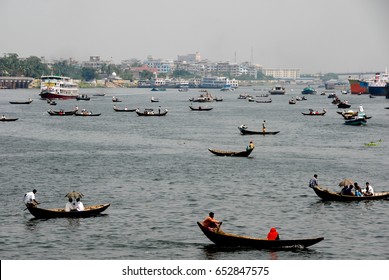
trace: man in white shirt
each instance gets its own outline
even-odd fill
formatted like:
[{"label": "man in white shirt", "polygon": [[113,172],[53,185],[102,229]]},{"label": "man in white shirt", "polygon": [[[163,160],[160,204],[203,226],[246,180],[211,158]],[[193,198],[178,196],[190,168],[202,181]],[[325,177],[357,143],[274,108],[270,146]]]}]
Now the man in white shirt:
[{"label": "man in white shirt", "polygon": [[24,195],[24,202],[26,206],[35,206],[40,203],[38,202],[37,202],[35,198],[35,193],[38,191],[35,189],[31,192],[29,192]]},{"label": "man in white shirt", "polygon": [[75,199],[73,198],[69,198],[69,200],[66,204],[65,206],[65,210],[66,212],[75,211],[83,211],[84,209],[83,203],[80,200],[80,198]]},{"label": "man in white shirt", "polygon": [[373,196],[374,194],[374,192],[373,187],[368,183],[370,182],[366,182],[366,188],[364,192],[364,195],[367,196]]},{"label": "man in white shirt", "polygon": [[315,173],[312,179],[310,179],[309,183],[309,187],[312,188],[314,188],[316,186],[320,186],[318,185],[318,181],[317,179],[318,175],[316,174]]}]

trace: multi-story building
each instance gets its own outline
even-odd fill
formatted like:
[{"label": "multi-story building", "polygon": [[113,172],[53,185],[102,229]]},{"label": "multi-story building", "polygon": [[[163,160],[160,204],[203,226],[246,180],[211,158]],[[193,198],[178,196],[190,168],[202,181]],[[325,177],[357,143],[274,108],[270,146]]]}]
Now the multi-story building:
[{"label": "multi-story building", "polygon": [[90,57],[89,61],[86,61],[82,62],[82,67],[84,67],[96,69],[101,69],[103,65],[107,65],[112,64],[112,61],[102,61],[100,58],[100,56],[90,56]]},{"label": "multi-story building", "polygon": [[149,67],[158,69],[158,72],[161,73],[171,73],[174,69],[174,65],[173,61],[170,61],[158,59],[152,59],[151,57],[147,59],[149,60],[144,61],[143,63]]},{"label": "multi-story building", "polygon": [[300,69],[290,68],[284,68],[286,69],[278,68],[279,69],[273,68],[263,68],[262,71],[264,75],[274,77],[272,78],[279,79],[291,79],[295,80],[300,78]]},{"label": "multi-story building", "polygon": [[237,88],[238,86],[238,81],[234,79],[231,80],[226,77],[203,77],[200,84],[200,87],[207,88],[222,88],[226,86],[230,86],[232,88]]},{"label": "multi-story building", "polygon": [[177,57],[177,61],[182,62],[192,63],[196,63],[200,61],[201,61],[201,56],[199,52],[194,53],[196,54],[179,55]]}]

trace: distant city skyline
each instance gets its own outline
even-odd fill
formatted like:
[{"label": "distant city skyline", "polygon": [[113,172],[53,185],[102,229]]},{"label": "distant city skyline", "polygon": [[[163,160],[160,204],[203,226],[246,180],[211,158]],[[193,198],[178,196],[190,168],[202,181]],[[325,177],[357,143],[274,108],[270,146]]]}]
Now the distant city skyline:
[{"label": "distant city skyline", "polygon": [[79,61],[86,61],[91,56],[100,56],[102,60],[111,60],[115,63],[128,59],[135,58],[144,61],[149,54],[155,58],[176,60],[177,56],[199,52],[202,58],[215,62],[227,61],[240,63],[246,61],[261,65],[266,68],[300,68],[302,73],[355,72],[365,72],[384,71],[389,65],[389,37],[387,37],[389,0],[330,0],[322,1],[300,0],[276,0],[272,1],[260,0],[220,0],[188,2],[175,0],[163,1],[151,0],[143,2],[137,2],[121,0],[104,1],[100,0],[68,0],[65,5],[56,1],[40,0],[1,0],[0,21],[2,28],[2,41],[0,47],[0,55],[7,53],[17,53],[20,57],[43,56],[48,60],[73,58]]}]

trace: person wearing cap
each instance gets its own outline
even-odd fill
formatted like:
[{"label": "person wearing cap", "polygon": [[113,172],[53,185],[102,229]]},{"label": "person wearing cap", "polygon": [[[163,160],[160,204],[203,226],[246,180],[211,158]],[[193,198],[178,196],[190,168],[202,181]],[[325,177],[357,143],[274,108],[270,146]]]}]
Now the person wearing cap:
[{"label": "person wearing cap", "polygon": [[213,231],[219,227],[220,227],[221,223],[222,222],[220,222],[214,218],[214,213],[212,212],[210,212],[208,217],[207,217],[203,220],[202,225],[212,231]]},{"label": "person wearing cap", "polygon": [[247,151],[252,150],[253,150],[255,146],[254,145],[253,141],[250,141],[250,142],[246,149]]},{"label": "person wearing cap", "polygon": [[35,193],[38,191],[35,189],[31,192],[29,192],[24,195],[24,202],[26,206],[26,207],[31,206],[35,207],[35,206],[40,203],[38,202],[37,202],[35,198]]},{"label": "person wearing cap", "polygon": [[309,186],[310,188],[314,188],[315,186],[319,186],[318,183],[318,178],[317,180],[318,175],[316,174],[314,174],[313,178],[311,178],[309,182]]},{"label": "person wearing cap", "polygon": [[271,228],[267,236],[267,239],[270,240],[277,240],[281,239],[279,237],[279,235],[277,231],[276,228],[272,227],[274,228]]}]

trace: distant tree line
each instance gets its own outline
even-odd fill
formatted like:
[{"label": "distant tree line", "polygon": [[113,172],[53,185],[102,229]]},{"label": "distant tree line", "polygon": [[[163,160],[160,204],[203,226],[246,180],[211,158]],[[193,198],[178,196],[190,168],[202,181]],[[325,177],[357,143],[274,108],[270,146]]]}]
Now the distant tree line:
[{"label": "distant tree line", "polygon": [[[43,75],[53,74],[66,76],[80,80],[89,81],[105,77],[114,72],[123,79],[128,80],[133,80],[133,75],[129,69],[123,69],[117,65],[111,64],[103,64],[100,69],[96,69],[87,67],[82,67],[77,64],[69,64],[69,62],[65,60],[56,62],[49,67],[47,64],[43,63],[41,59],[35,56],[31,56],[23,59],[19,58],[17,54],[11,53],[0,57],[0,76],[19,76],[30,77],[38,79]],[[198,76],[194,73],[184,70],[177,70],[179,69],[173,71],[172,76],[175,78],[189,79]],[[215,73],[215,75],[222,75],[231,79],[234,78],[240,80],[253,80],[253,77],[249,75],[243,75],[235,77],[228,72],[224,73]],[[140,73],[140,78],[145,80],[153,78],[153,73],[149,71],[144,70]],[[270,80],[274,79],[273,77],[265,76],[261,71],[257,71],[257,80]],[[331,73],[323,75],[326,81],[333,78],[337,79],[337,75]],[[158,73],[159,77],[167,77],[168,74],[162,73]],[[138,61],[133,67],[142,65]]]},{"label": "distant tree line", "polygon": [[[17,54],[11,53],[13,54],[7,54],[0,58],[0,76],[19,76],[30,77],[38,79],[43,75],[47,75],[50,74],[66,76],[76,79],[88,81],[98,78],[98,74],[95,69],[86,67],[81,67],[78,65],[74,65],[70,64],[66,61],[55,62],[50,68],[47,64],[43,63],[41,59],[35,56],[31,56],[24,59],[20,59]],[[122,71],[115,65],[105,65],[100,69],[100,73],[108,73],[117,72],[120,76]],[[126,73],[122,73],[127,77]]]}]

